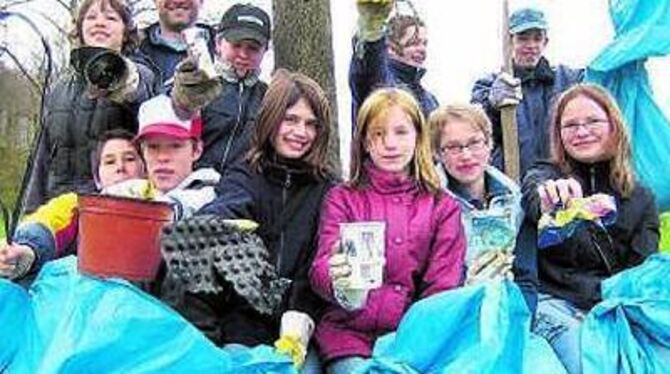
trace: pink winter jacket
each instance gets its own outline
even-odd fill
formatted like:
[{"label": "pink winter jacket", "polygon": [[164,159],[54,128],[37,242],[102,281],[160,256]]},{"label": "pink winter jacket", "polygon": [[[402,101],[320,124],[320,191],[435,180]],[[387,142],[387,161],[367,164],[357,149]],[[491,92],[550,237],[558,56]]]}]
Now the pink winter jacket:
[{"label": "pink winter jacket", "polygon": [[[460,210],[456,201],[446,195],[437,196],[421,190],[415,181],[382,171],[368,164],[366,170],[370,183],[360,190],[340,184],[330,191],[323,203],[319,233],[318,250],[310,272],[310,279],[313,289],[329,302],[315,332],[315,338],[326,361],[347,356],[358,356],[369,357],[376,338],[395,329],[404,313],[414,301],[442,291],[457,287],[461,282],[466,244],[460,218]],[[384,281],[382,287],[370,291],[364,309],[350,312],[342,308],[334,299],[328,264],[335,243],[339,238],[340,223],[358,221],[386,221]]]}]

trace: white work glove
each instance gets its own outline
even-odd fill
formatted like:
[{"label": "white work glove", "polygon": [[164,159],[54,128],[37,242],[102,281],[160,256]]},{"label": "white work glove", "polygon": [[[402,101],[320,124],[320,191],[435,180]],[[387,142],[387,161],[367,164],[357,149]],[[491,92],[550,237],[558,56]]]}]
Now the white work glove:
[{"label": "white work glove", "polygon": [[283,313],[280,326],[280,338],[274,344],[279,353],[288,355],[292,360],[296,368],[301,368],[304,363],[307,352],[308,344],[315,327],[314,322],[306,313],[290,310]]},{"label": "white work glove", "polygon": [[131,102],[134,98],[140,83],[140,75],[136,64],[132,61],[125,57],[122,57],[126,66],[127,72],[123,79],[115,86],[111,88],[108,97],[110,100],[118,103]]},{"label": "white work glove", "polygon": [[488,100],[492,106],[498,109],[505,106],[518,105],[523,98],[522,89],[520,80],[505,72],[499,73],[493,82],[488,95]]},{"label": "white work glove", "polygon": [[495,251],[485,251],[476,256],[474,260],[469,265],[466,276],[466,285],[470,285],[483,282],[507,279],[513,280],[512,268],[514,257],[510,251],[497,250]]},{"label": "white work glove", "polygon": [[0,250],[0,277],[12,280],[25,276],[31,268],[36,258],[35,252],[28,245],[14,244],[5,245]]},{"label": "white work glove", "polygon": [[357,0],[357,7],[359,16],[358,21],[358,34],[360,39],[365,41],[372,42],[379,40],[384,36],[386,21],[393,7],[393,0]]},{"label": "white work glove", "polygon": [[151,186],[148,180],[144,179],[132,179],[123,181],[107,187],[101,191],[101,195],[106,195],[120,197],[132,198],[146,200],[152,200],[156,198],[158,194],[157,190]]},{"label": "white work glove", "polygon": [[351,280],[352,270],[345,254],[341,253],[339,241],[334,244],[334,253],[329,260],[329,275],[331,279],[335,300],[345,309],[351,311],[363,308],[367,300],[369,289],[365,288],[352,288]]}]

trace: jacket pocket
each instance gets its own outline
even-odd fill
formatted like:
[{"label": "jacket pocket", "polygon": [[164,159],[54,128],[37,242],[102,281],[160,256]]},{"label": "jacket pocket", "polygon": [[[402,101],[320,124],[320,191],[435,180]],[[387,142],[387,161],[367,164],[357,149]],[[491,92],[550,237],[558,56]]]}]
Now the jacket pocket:
[{"label": "jacket pocket", "polygon": [[347,326],[358,331],[365,332],[388,332],[396,329],[409,304],[410,299],[408,290],[405,286],[399,285],[386,284],[378,289],[371,290],[368,296],[364,309],[353,313],[350,319],[346,322]]}]

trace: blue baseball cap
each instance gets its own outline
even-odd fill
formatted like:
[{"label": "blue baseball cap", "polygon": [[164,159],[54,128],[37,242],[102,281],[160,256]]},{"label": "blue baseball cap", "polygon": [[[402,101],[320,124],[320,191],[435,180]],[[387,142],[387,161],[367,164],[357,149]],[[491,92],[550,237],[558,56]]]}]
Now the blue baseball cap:
[{"label": "blue baseball cap", "polygon": [[538,9],[532,8],[523,8],[512,13],[509,22],[509,32],[512,34],[517,34],[532,29],[548,30],[548,25],[544,13]]}]

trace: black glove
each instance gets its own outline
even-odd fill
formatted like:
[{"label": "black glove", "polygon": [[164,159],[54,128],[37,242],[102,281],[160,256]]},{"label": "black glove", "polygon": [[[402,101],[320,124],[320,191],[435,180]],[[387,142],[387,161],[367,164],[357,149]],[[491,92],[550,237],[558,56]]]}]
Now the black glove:
[{"label": "black glove", "polygon": [[124,82],[129,72],[126,63],[121,55],[113,50],[97,47],[82,47],[73,50],[71,54],[71,58],[73,65],[77,71],[83,75],[91,85],[101,90],[113,90]]}]

